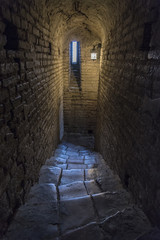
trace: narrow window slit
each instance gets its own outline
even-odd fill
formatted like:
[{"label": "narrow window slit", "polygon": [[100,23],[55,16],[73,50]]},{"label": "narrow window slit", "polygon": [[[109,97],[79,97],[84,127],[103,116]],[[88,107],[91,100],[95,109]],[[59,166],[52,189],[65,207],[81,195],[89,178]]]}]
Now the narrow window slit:
[{"label": "narrow window slit", "polygon": [[75,90],[77,89],[81,91],[81,76],[80,55],[80,42],[75,41],[71,41],[73,42],[70,42],[70,70],[69,83],[70,89]]}]

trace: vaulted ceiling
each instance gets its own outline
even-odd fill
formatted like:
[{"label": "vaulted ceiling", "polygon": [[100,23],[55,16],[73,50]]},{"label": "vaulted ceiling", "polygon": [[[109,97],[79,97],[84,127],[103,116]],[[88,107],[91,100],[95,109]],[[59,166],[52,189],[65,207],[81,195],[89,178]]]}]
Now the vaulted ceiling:
[{"label": "vaulted ceiling", "polygon": [[91,35],[99,37],[103,42],[111,27],[118,19],[120,14],[124,11],[126,6],[125,4],[125,0],[83,0],[42,0],[40,5],[38,0],[37,1],[37,6],[42,7],[46,17],[46,19],[50,25],[53,33],[65,39],[69,36],[78,34],[79,35],[91,36]]}]

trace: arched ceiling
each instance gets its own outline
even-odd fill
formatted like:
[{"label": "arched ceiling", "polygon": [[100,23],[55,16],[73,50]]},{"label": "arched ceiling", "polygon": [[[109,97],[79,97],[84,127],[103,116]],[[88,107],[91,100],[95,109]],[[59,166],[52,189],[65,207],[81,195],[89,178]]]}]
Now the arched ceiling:
[{"label": "arched ceiling", "polygon": [[125,7],[125,0],[43,0],[43,3],[41,1],[41,7],[43,5],[43,9],[45,13],[48,23],[50,24],[51,30],[56,36],[60,36],[64,39],[68,38],[72,34],[79,34],[84,35],[88,34],[99,37],[103,42],[107,33],[111,27],[117,19],[117,17],[122,11]]}]

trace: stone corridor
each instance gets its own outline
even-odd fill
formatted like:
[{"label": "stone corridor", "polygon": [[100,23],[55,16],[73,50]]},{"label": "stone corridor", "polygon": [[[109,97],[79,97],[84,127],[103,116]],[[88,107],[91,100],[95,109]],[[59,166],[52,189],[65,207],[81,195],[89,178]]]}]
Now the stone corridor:
[{"label": "stone corridor", "polygon": [[[21,206],[16,215],[4,240],[81,240],[128,240],[143,239],[138,237],[151,229],[150,223],[141,209],[134,204],[130,195],[122,186],[119,177],[112,172],[99,153],[94,152],[92,148],[63,141],[58,147],[51,158],[47,159],[45,163],[41,168],[39,178],[39,182],[32,187],[25,205]],[[82,141],[91,147],[93,142],[89,138],[81,139]]]},{"label": "stone corridor", "polygon": [[100,240],[160,240],[160,83],[160,0],[0,0],[0,240],[46,240],[50,239],[61,240]]}]

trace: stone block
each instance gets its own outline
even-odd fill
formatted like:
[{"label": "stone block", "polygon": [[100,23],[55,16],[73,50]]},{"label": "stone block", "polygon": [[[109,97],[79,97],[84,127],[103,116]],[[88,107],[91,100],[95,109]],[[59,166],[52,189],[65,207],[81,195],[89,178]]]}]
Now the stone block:
[{"label": "stone block", "polygon": [[89,181],[85,181],[85,184],[87,191],[88,194],[92,194],[101,193],[102,192],[98,185],[97,184],[95,180],[91,180]]},{"label": "stone block", "polygon": [[[77,228],[85,225],[91,222],[95,221],[95,215],[91,200],[89,196],[85,196],[85,197],[78,198],[70,200],[65,200],[60,202],[60,219],[62,234],[63,234],[69,230]],[[74,213],[74,214],[71,213],[75,212]]]},{"label": "stone block", "polygon": [[118,191],[120,192],[109,192],[94,194],[92,195],[95,207],[98,213],[100,219],[103,220],[103,219],[115,214],[119,211],[120,211],[127,207],[130,203],[130,198],[127,192],[123,191]]},{"label": "stone block", "polygon": [[56,185],[58,185],[60,179],[61,173],[61,169],[57,167],[53,167],[44,165],[41,169],[40,172],[40,176],[39,181],[40,185],[42,183],[52,183]]},{"label": "stone block", "polygon": [[61,185],[67,184],[77,181],[84,181],[84,170],[82,169],[72,169],[70,170],[63,170],[61,181]]},{"label": "stone block", "polygon": [[68,169],[84,169],[88,168],[88,166],[84,164],[68,164]]},{"label": "stone block", "polygon": [[61,201],[65,200],[74,199],[72,198],[82,197],[86,195],[87,195],[86,189],[84,185],[83,181],[77,181],[64,185],[59,186],[60,199]]},{"label": "stone block", "polygon": [[45,184],[39,184],[35,185],[32,187],[30,192],[28,196],[27,203],[37,204],[53,202],[57,202],[57,194],[55,185],[53,184],[43,183]]}]

